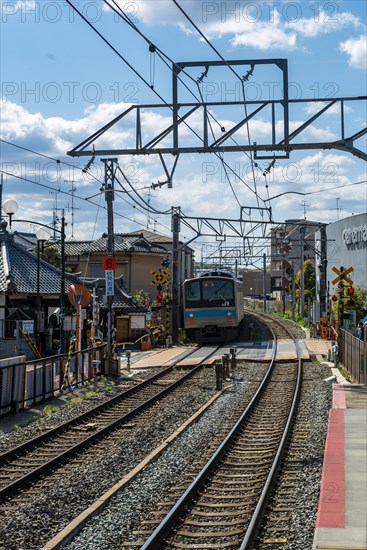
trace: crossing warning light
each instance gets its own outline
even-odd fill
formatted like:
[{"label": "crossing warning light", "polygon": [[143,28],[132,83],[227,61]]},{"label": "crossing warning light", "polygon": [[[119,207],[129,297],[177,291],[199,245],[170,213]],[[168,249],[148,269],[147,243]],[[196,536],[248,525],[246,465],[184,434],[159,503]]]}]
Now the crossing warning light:
[{"label": "crossing warning light", "polygon": [[162,285],[157,285],[157,301],[160,302],[162,301],[163,297],[162,291],[163,289]]},{"label": "crossing warning light", "polygon": [[348,287],[347,292],[348,295],[354,295],[354,288],[352,287]]},{"label": "crossing warning light", "polygon": [[337,297],[336,296],[332,296],[332,300],[333,302],[337,301]]}]

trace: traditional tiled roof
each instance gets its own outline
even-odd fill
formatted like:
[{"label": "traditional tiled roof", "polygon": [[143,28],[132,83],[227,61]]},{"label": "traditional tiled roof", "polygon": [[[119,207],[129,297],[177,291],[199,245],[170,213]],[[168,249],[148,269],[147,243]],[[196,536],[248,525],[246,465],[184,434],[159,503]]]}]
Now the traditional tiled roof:
[{"label": "traditional tiled roof", "polygon": [[[168,249],[160,245],[150,242],[141,235],[143,234],[115,234],[114,245],[115,249],[115,253],[119,252],[126,253],[136,252],[141,253],[149,253],[166,254]],[[107,249],[107,242],[106,244],[107,235],[105,234],[100,238],[93,241],[65,241],[65,253],[68,257],[86,255],[93,252],[100,253],[105,253]],[[59,243],[57,246],[60,247]]]},{"label": "traditional tiled roof", "polygon": [[[121,310],[125,315],[131,314],[146,313],[146,308],[133,299],[123,284],[123,278],[121,277],[115,280],[112,308],[115,309]],[[83,278],[83,283],[90,288],[95,287],[97,298],[101,305],[102,309],[107,307],[103,302],[105,291],[105,279],[103,278],[93,279],[95,280]]]},{"label": "traditional tiled roof", "polygon": [[[28,251],[22,246],[15,242],[12,234],[0,233],[0,293],[37,295],[37,256]],[[39,268],[39,292],[43,297],[60,293],[61,283],[61,270],[40,259]],[[122,310],[126,315],[146,312],[145,308],[135,301],[122,284],[122,279],[116,279],[115,284],[115,293],[112,308]],[[95,286],[101,304],[105,291],[105,279],[93,280],[82,280],[78,276],[65,272],[65,293],[69,292],[70,284],[83,283],[90,288]]]},{"label": "traditional tiled roof", "polygon": [[[0,244],[1,248],[0,259],[0,292],[8,292],[33,295],[37,293],[37,276],[38,268],[37,264],[38,260],[36,255],[29,252],[22,246],[14,242],[12,234],[0,234]],[[59,294],[61,287],[61,270],[40,259],[39,262],[39,292],[41,295],[54,294]],[[75,275],[65,274],[65,292],[68,292],[70,285],[79,281]]]}]

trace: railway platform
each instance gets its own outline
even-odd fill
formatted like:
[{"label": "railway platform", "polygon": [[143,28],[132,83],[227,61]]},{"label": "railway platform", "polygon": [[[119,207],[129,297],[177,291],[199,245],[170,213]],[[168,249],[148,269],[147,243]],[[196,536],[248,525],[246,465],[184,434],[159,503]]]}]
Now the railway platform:
[{"label": "railway platform", "polygon": [[313,546],[313,550],[367,550],[367,386],[344,383],[335,383],[333,387],[333,398],[332,407],[329,412],[328,430],[325,448],[319,502]]}]

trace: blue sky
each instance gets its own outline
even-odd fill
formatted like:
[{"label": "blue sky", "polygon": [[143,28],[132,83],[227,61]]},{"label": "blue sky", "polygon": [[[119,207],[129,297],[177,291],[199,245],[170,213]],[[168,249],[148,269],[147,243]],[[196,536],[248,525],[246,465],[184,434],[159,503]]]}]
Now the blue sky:
[{"label": "blue sky", "polygon": [[[8,173],[4,175],[3,199],[16,198],[20,208],[16,217],[51,223],[55,209],[65,208],[69,234],[78,239],[99,237],[106,229],[105,201],[99,192],[104,175],[100,158],[96,157],[87,174],[81,171],[90,158],[70,158],[65,153],[133,104],[162,104],[156,92],[167,102],[172,102],[172,73],[156,53],[150,53],[145,37],[173,61],[216,61],[220,58],[171,0],[109,1],[110,5],[118,4],[144,37],[131,28],[102,1],[71,1],[145,81],[108,47],[66,1],[1,1],[1,138],[12,145],[1,142],[1,169]],[[156,210],[165,211],[172,206],[181,206],[186,215],[238,219],[240,206],[271,205],[275,222],[307,216],[308,220],[328,222],[367,211],[367,183],[365,161],[339,149],[293,151],[288,159],[278,160],[266,178],[261,174],[271,161],[260,160],[254,174],[250,156],[240,151],[224,154],[224,161],[235,170],[227,173],[215,155],[181,154],[170,189],[165,186],[152,190],[150,184],[167,179],[157,156],[119,156],[119,164],[131,181],[131,186]],[[288,59],[289,96],[292,100],[366,96],[366,3],[362,0],[322,2],[294,1],[249,1],[223,2],[182,0],[178,3],[225,60]],[[180,83],[180,101],[193,101],[193,92],[210,101],[242,100],[242,83],[228,67],[211,68],[198,85],[203,69],[195,66],[182,76],[189,90]],[[139,206],[131,200],[132,191],[123,193],[121,188],[114,203],[116,231],[124,232],[148,228],[168,235],[170,226],[169,216],[147,213],[137,196]],[[246,98],[254,100],[279,99],[281,95],[280,72],[274,65],[257,65],[245,84]],[[340,110],[333,109],[310,126],[298,141],[333,141],[340,138]],[[107,148],[131,148],[134,144],[133,120],[129,120],[106,133],[100,144]],[[366,102],[345,102],[346,136],[354,134],[366,126]],[[146,108],[142,119],[145,135],[149,137],[170,123],[169,110]],[[235,138],[241,142],[261,142],[269,134],[269,121],[264,112]],[[231,128],[244,112],[230,106],[212,108],[214,136],[219,137],[220,127]],[[304,102],[292,106],[290,120],[291,131],[311,116],[316,104]],[[199,131],[201,120],[198,114],[182,134],[185,146],[197,142],[192,130]],[[367,151],[365,135],[354,144],[363,151]],[[277,114],[277,138],[281,139],[282,115]],[[240,66],[237,71],[242,77],[250,66]],[[268,202],[261,202],[283,193],[288,193]],[[206,240],[200,238],[196,244],[199,249]],[[29,153],[19,146],[41,154]]]}]

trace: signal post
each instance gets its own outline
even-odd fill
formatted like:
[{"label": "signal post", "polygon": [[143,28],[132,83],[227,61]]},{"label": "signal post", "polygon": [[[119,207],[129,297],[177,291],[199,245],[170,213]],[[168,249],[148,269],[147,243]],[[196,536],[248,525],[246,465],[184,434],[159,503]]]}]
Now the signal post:
[{"label": "signal post", "polygon": [[[354,292],[353,282],[349,275],[353,270],[353,266],[346,269],[341,265],[340,269],[333,267],[332,270],[338,275],[332,282],[333,286],[337,284],[337,289],[336,293],[332,297],[332,301],[337,302],[337,330],[339,331],[343,323],[345,305],[349,306],[353,306],[354,302],[353,298]],[[344,300],[347,299],[346,305]]]}]

